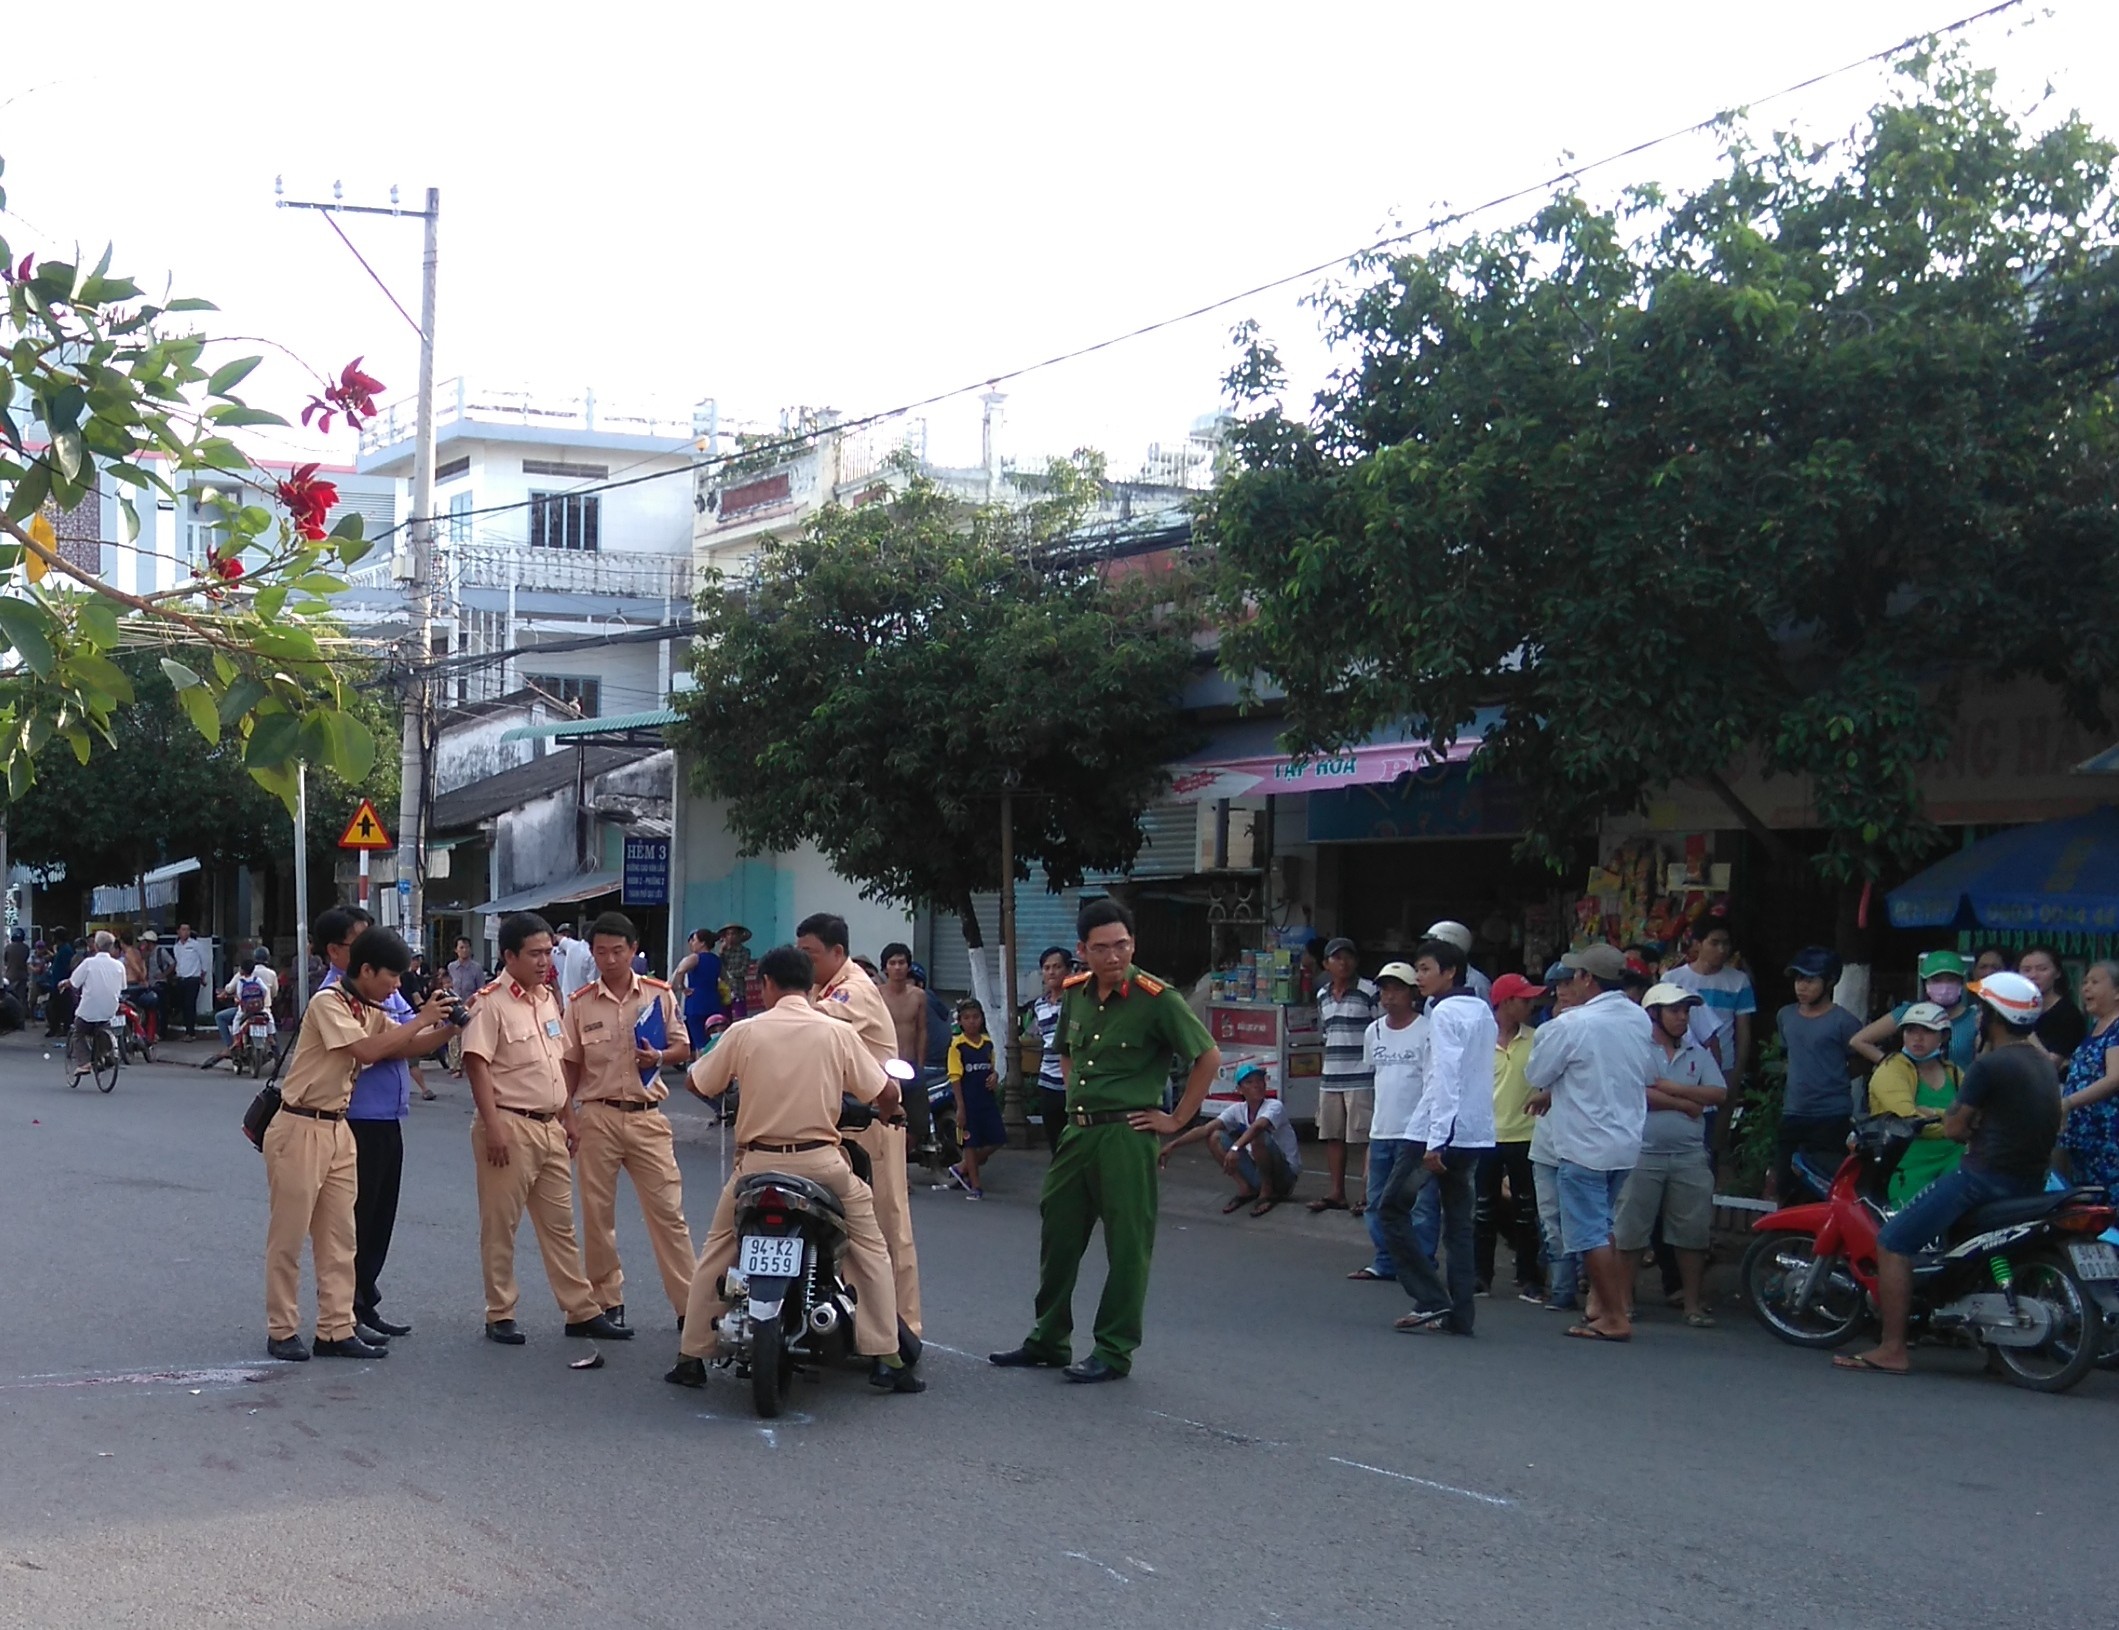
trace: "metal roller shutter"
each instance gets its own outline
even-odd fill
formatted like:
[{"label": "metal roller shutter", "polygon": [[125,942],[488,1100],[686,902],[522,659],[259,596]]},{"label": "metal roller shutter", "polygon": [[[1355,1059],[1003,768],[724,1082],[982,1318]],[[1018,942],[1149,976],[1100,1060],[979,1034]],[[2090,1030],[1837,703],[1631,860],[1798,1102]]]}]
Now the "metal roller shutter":
[{"label": "metal roller shutter", "polygon": [[[1016,890],[1018,995],[1025,1000],[1038,988],[1037,957],[1042,950],[1056,944],[1072,950],[1076,942],[1075,919],[1085,893],[1101,893],[1098,889],[1074,890],[1055,895],[1046,888],[1042,871],[1034,867],[1030,878]],[[953,998],[970,992],[969,956],[956,915],[935,912],[930,916],[932,952],[929,970],[932,989]],[[998,943],[1000,928],[998,892],[974,896],[981,928],[989,950]]]},{"label": "metal roller shutter", "polygon": [[1127,872],[1091,873],[1090,883],[1130,880],[1162,880],[1195,875],[1201,805],[1186,803],[1156,805],[1142,812],[1139,823],[1143,833],[1143,844]]}]

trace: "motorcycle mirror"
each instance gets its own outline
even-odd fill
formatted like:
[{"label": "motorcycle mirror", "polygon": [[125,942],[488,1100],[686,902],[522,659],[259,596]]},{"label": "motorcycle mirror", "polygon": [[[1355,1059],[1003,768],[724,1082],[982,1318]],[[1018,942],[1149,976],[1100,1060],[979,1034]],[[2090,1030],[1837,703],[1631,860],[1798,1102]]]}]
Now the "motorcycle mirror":
[{"label": "motorcycle mirror", "polygon": [[901,1059],[892,1059],[883,1065],[886,1075],[893,1079],[902,1083],[909,1082],[915,1079],[916,1071],[911,1064]]}]

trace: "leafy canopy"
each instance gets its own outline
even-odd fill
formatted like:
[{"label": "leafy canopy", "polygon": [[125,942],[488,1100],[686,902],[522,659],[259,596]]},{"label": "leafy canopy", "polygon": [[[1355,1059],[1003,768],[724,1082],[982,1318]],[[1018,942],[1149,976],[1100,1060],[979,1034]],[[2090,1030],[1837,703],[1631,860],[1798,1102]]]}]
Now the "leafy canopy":
[{"label": "leafy canopy", "polygon": [[694,689],[679,697],[685,720],[671,732],[704,791],[727,802],[730,827],[751,854],[812,843],[868,897],[956,909],[975,938],[970,896],[999,884],[999,794],[1013,788],[1017,878],[1038,862],[1055,889],[1076,885],[1085,871],[1125,866],[1141,844],[1136,814],[1163,786],[1163,767],[1191,744],[1176,703],[1192,653],[1188,624],[1167,611],[1182,583],[1112,582],[1098,562],[1064,544],[1092,501],[1101,470],[1091,459],[1055,468],[1048,495],[1024,510],[966,503],[914,473],[893,495],[861,508],[827,508],[796,536],[767,543],[746,579],[712,578],[701,598]]},{"label": "leafy canopy", "polygon": [[1960,687],[2030,674],[2052,682],[2087,724],[2119,665],[2114,377],[2119,368],[2119,283],[2110,146],[2073,117],[2033,135],[1996,102],[1991,74],[1925,53],[1845,144],[1824,148],[1730,132],[1725,173],[1690,196],[1639,188],[1615,211],[1562,195],[1525,224],[1418,253],[1358,261],[1352,286],[1327,300],[1330,336],[1347,358],[1305,420],[1281,411],[1277,359],[1254,335],[1230,383],[1246,407],[1234,469],[1212,498],[1205,532],[1220,547],[1226,666],[1284,687],[1291,748],[1328,749],[1413,712],[1449,740],[1485,705],[1503,710],[1472,763],[1524,786],[1529,850],[1553,856],[1595,820],[1678,778],[1714,781],[1748,748],[1773,772],[1810,776],[1839,876],[1914,857],[1930,840],[1914,772],[1945,751]]},{"label": "leafy canopy", "polygon": [[[108,248],[92,268],[20,257],[0,238],[0,581],[0,675],[0,760],[9,800],[27,793],[55,740],[86,764],[98,739],[114,746],[116,713],[136,695],[133,679],[114,658],[123,649],[185,647],[195,655],[163,666],[186,717],[211,749],[231,737],[250,776],[291,806],[298,758],[360,781],[373,764],[374,736],[351,714],[337,662],[349,649],[328,623],[328,597],[345,586],[334,573],[367,551],[359,516],[349,511],[327,533],[321,518],[336,493],[308,472],[268,484],[227,432],[287,421],[235,394],[260,359],[211,360],[188,315],[214,308],[204,299],[149,299],[130,278],[113,273]],[[151,594],[128,594],[61,552],[52,516],[86,505],[100,516],[104,480],[117,485],[115,546],[136,549],[141,529],[134,495],[180,499],[197,478],[220,494],[202,516],[223,540],[187,583]],[[373,381],[352,368],[323,392],[343,412],[372,411]]]}]

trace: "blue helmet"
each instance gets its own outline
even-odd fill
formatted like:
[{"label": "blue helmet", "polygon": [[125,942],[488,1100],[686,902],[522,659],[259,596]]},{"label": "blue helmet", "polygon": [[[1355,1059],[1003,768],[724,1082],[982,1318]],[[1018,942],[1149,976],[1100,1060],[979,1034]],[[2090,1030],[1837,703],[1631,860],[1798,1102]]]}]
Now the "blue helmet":
[{"label": "blue helmet", "polygon": [[1790,959],[1785,971],[1791,977],[1821,979],[1828,987],[1836,984],[1843,970],[1843,961],[1837,953],[1826,947],[1813,945],[1803,948]]}]

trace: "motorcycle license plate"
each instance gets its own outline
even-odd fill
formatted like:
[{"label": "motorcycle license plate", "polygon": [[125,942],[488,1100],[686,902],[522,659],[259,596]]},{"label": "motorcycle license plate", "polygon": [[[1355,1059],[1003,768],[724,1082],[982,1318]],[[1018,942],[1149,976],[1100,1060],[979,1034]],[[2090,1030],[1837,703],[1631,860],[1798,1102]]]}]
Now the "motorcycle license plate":
[{"label": "motorcycle license plate", "polygon": [[2074,1267],[2078,1275],[2085,1280],[2119,1280],[2119,1251],[2108,1243],[2072,1243],[2069,1248]]},{"label": "motorcycle license plate", "polygon": [[[792,1278],[800,1275],[802,1262],[802,1240],[795,1236],[744,1236],[740,1243],[739,1267],[745,1278],[766,1277]],[[2114,1277],[2119,1277],[2119,1267],[2115,1267]]]}]

